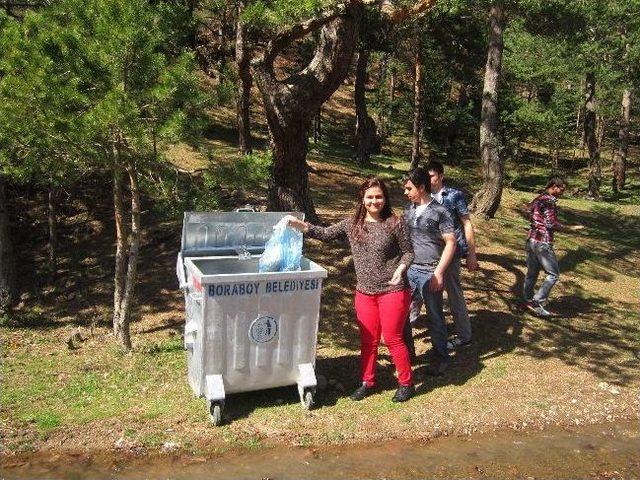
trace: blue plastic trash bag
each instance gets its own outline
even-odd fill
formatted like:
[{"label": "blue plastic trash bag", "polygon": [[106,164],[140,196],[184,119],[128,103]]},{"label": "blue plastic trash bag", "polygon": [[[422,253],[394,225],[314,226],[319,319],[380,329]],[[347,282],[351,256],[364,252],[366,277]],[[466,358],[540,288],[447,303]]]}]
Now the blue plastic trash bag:
[{"label": "blue plastic trash bag", "polygon": [[286,219],[282,219],[273,228],[273,233],[265,245],[265,249],[259,260],[259,272],[295,271],[300,270],[300,265],[302,253],[303,237],[302,233],[288,226]]}]

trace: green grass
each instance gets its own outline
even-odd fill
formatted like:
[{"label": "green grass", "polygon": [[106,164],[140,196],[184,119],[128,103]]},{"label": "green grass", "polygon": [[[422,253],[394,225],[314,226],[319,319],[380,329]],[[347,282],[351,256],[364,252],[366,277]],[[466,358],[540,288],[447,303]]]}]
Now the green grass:
[{"label": "green grass", "polygon": [[509,366],[507,361],[501,359],[497,359],[490,362],[482,373],[492,379],[499,379],[503,378],[507,375]]},{"label": "green grass", "polygon": [[56,413],[48,410],[42,410],[44,411],[39,411],[31,416],[24,418],[25,421],[33,421],[36,423],[39,430],[42,435],[46,436],[47,433],[55,429],[61,425],[61,420],[60,416]]},{"label": "green grass", "polygon": [[[142,408],[141,419],[154,419],[174,414],[179,408],[194,411],[201,406],[192,396],[184,384],[171,382],[172,378],[183,378],[186,365],[179,337],[142,345],[138,352],[123,356],[115,346],[101,352],[98,358],[84,358],[58,348],[55,356],[40,358],[38,353],[35,362],[33,352],[21,352],[5,361],[4,379],[11,388],[3,389],[1,400],[4,408],[25,422],[35,421],[38,429],[43,434],[62,426],[78,426],[113,417]],[[52,345],[44,345],[45,350]]]},{"label": "green grass", "polygon": [[[166,253],[150,240],[144,251],[152,260],[141,265],[141,309],[134,323],[134,352],[124,355],[116,346],[108,326],[108,304],[93,337],[89,336],[76,350],[68,350],[65,339],[73,327],[84,324],[62,309],[56,310],[57,296],[66,290],[60,286],[34,299],[15,316],[0,316],[3,354],[2,420],[17,434],[7,440],[8,449],[30,451],[55,441],[56,435],[80,438],[84,443],[101,442],[96,448],[112,448],[113,439],[122,436],[154,450],[175,439],[191,452],[222,453],[235,448],[258,449],[272,442],[304,446],[369,440],[372,433],[394,438],[411,429],[426,434],[434,424],[462,429],[465,417],[480,417],[489,410],[498,428],[514,421],[530,421],[530,411],[547,412],[577,392],[595,405],[603,403],[597,386],[602,380],[619,385],[623,393],[612,399],[620,412],[630,411],[639,380],[636,354],[640,340],[637,291],[640,242],[640,183],[630,167],[629,189],[613,199],[608,185],[603,186],[605,201],[596,202],[568,195],[559,201],[562,222],[586,224],[584,234],[558,234],[557,248],[562,274],[553,299],[565,316],[550,323],[513,310],[524,272],[524,238],[528,222],[521,209],[543,187],[550,169],[525,162],[510,166],[501,208],[493,221],[475,219],[482,271],[464,278],[476,338],[475,347],[456,360],[456,368],[445,378],[427,380],[414,400],[401,405],[390,402],[396,384],[386,362],[381,393],[356,403],[347,398],[358,377],[358,335],[353,316],[352,291],[355,278],[348,257],[348,248],[341,244],[305,243],[305,253],[332,272],[323,287],[319,340],[321,373],[342,386],[328,388],[318,410],[308,413],[300,407],[295,388],[230,396],[225,409],[228,422],[220,427],[209,426],[205,399],[194,398],[186,379],[187,366],[180,333],[184,316],[181,294],[173,290],[175,251],[179,246],[179,226],[169,221],[161,233],[172,238]],[[352,206],[352,184],[365,175],[375,174],[391,180],[396,208],[403,196],[397,181],[408,167],[407,139],[399,137],[367,166],[354,165],[351,148],[343,143],[310,144],[310,158],[322,174],[311,173],[312,182],[327,175],[329,187],[311,190],[316,207],[345,211]],[[480,183],[478,164],[466,161],[460,166],[446,166],[448,181],[473,192]],[[238,159],[235,147],[229,140],[207,138],[216,158]],[[94,245],[112,242],[109,235],[96,235],[83,248],[92,248],[85,256],[94,258]],[[571,186],[586,186],[584,169],[569,174]],[[231,177],[242,175],[242,166],[225,173]],[[430,349],[425,338],[420,341],[423,352]],[[109,292],[109,275],[100,286]]]},{"label": "green grass", "polygon": [[158,432],[153,432],[145,433],[139,439],[142,444],[143,445],[148,448],[154,448],[156,449],[162,446],[165,442],[167,440],[165,434]]}]

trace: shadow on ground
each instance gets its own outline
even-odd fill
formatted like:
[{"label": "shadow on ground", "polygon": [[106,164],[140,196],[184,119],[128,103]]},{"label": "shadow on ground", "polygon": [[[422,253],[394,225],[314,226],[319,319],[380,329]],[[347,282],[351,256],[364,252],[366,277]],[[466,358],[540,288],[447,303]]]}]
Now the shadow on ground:
[{"label": "shadow on ground", "polygon": [[[524,278],[524,266],[514,267],[519,263],[512,258],[495,255],[480,255],[480,261],[497,265],[501,271],[482,272],[482,279],[469,290],[476,296],[475,305],[502,303],[504,307],[494,310],[480,309],[475,311],[474,334],[484,355],[489,354],[494,355],[514,351],[518,354],[543,359],[554,358],[592,373],[607,381],[622,384],[636,380],[637,375],[640,328],[636,307],[633,303],[614,302],[608,297],[583,288],[579,280],[563,280],[564,286],[570,293],[560,297],[555,290],[549,306],[559,315],[549,319],[537,318],[520,309],[518,305]],[[568,272],[592,253],[587,249],[578,248],[575,252],[568,252],[561,260],[561,272]],[[512,278],[511,286],[505,285],[504,278]],[[607,281],[606,275],[601,275],[600,280]]]},{"label": "shadow on ground", "polygon": [[[603,281],[612,280],[611,271],[629,275],[637,271],[640,223],[638,217],[622,214],[608,207],[595,207],[590,212],[562,209],[568,223],[584,223],[588,230],[581,245],[567,250],[560,258],[561,271],[572,276],[570,281],[564,280],[568,295],[554,298],[554,306],[562,316],[549,320],[538,319],[519,310],[517,304],[524,277],[524,258],[516,254],[483,253],[480,262],[491,267],[483,269],[472,282],[466,283],[475,339],[473,346],[457,353],[453,369],[443,377],[423,379],[419,390],[422,394],[445,384],[461,385],[480,372],[488,359],[511,353],[541,359],[554,358],[612,382],[622,384],[633,381],[637,376],[640,336],[636,304],[615,302],[608,297],[581,286],[583,270]],[[73,201],[63,204],[61,212],[59,266],[55,280],[50,282],[46,265],[45,204],[43,195],[15,195],[14,208],[28,214],[18,216],[16,243],[34,254],[20,256],[19,271],[25,292],[24,305],[16,311],[10,327],[48,329],[69,325],[109,325],[112,290],[114,239],[111,195],[104,179],[96,179],[93,184],[85,182],[82,192],[73,192]],[[319,340],[323,353],[317,361],[318,372],[332,382],[318,399],[320,405],[331,405],[351,392],[359,383],[359,335],[353,312],[353,289],[356,282],[348,245],[345,241],[322,244],[311,241],[305,244],[307,256],[329,269],[329,278],[323,287]],[[179,219],[164,219],[156,215],[146,199],[143,223],[145,230],[139,270],[138,306],[133,315],[135,329],[141,313],[163,315],[150,324],[141,325],[136,333],[142,335],[165,330],[181,332],[184,322],[182,297],[177,288],[174,271],[175,257],[180,245]],[[313,195],[333,212],[322,217],[329,222],[336,221],[351,213],[354,203],[355,188],[361,180],[340,165],[321,164],[313,169],[314,182],[324,187]],[[263,405],[271,405],[280,398],[286,403],[298,401],[296,388],[286,388],[279,392],[251,393],[251,401],[240,401],[228,411],[231,416],[244,416]],[[380,358],[379,383],[383,391],[394,391],[396,385],[390,360],[383,347]],[[425,331],[415,334],[421,347],[416,371],[422,374],[430,348]],[[389,181],[396,208],[404,204],[400,172]],[[35,226],[40,225],[41,234],[34,236]],[[584,270],[586,264],[594,264],[597,268]]]}]

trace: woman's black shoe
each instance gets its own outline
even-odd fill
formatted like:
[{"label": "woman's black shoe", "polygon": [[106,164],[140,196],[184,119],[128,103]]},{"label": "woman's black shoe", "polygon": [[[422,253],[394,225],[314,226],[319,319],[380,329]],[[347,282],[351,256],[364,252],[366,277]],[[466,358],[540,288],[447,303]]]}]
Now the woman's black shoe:
[{"label": "woman's black shoe", "polygon": [[375,391],[375,387],[370,387],[365,383],[363,383],[360,387],[353,392],[350,397],[353,401],[359,401],[363,399]]},{"label": "woman's black shoe", "polygon": [[401,386],[401,384],[392,398],[392,402],[404,402],[408,400],[415,395],[415,389],[414,385]]}]

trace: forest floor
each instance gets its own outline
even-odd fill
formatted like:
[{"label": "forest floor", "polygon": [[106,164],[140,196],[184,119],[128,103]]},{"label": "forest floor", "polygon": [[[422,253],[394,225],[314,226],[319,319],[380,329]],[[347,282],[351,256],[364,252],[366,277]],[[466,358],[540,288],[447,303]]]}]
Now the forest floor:
[{"label": "forest floor", "polygon": [[[358,333],[351,302],[355,276],[346,244],[305,241],[305,255],[330,271],[322,292],[316,372],[328,379],[327,387],[318,392],[318,407],[308,412],[301,408],[295,387],[232,395],[227,399],[223,426],[210,425],[205,399],[194,398],[186,379],[187,365],[183,348],[184,300],[176,285],[175,262],[180,246],[181,218],[157,216],[149,206],[142,218],[145,227],[132,332],[134,351],[123,355],[109,331],[109,313],[112,296],[113,233],[109,192],[99,187],[70,198],[61,217],[60,265],[54,282],[47,281],[43,205],[24,200],[25,215],[18,227],[19,244],[37,253],[21,261],[20,272],[26,292],[16,312],[1,319],[2,353],[2,455],[23,458],[38,452],[52,453],[121,451],[138,454],[176,451],[195,456],[215,456],[234,449],[254,449],[269,445],[305,446],[375,442],[390,439],[425,440],[448,435],[463,435],[507,429],[534,430],[560,425],[579,425],[639,419],[640,369],[639,281],[640,252],[640,180],[637,156],[630,166],[626,197],[599,203],[570,195],[560,201],[561,220],[586,225],[584,234],[558,234],[556,248],[560,260],[561,280],[554,290],[550,307],[560,316],[544,320],[517,309],[525,271],[524,244],[527,223],[522,208],[543,185],[547,172],[543,166],[515,165],[510,172],[502,204],[494,220],[474,219],[481,269],[474,274],[464,271],[463,279],[474,332],[473,345],[455,354],[453,367],[444,377],[420,379],[417,396],[403,405],[390,402],[396,385],[387,349],[382,347],[379,362],[380,393],[354,403],[348,397],[358,384]],[[366,168],[352,166],[347,148],[324,143],[310,149],[311,191],[319,214],[327,223],[340,219],[352,208],[355,189],[364,174],[377,173],[388,180],[396,209],[403,204],[401,177],[407,165],[400,147],[388,149]],[[450,182],[470,192],[478,186],[477,164],[465,162],[446,171]],[[427,330],[417,330],[418,374],[424,370],[430,351]],[[232,141],[212,134],[209,142],[221,158],[234,149]],[[264,203],[264,191],[246,192],[243,200]],[[574,184],[584,182],[581,170],[574,173]],[[42,230],[41,238],[23,233]]]}]

